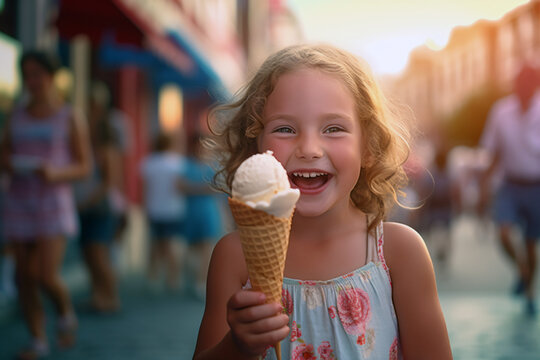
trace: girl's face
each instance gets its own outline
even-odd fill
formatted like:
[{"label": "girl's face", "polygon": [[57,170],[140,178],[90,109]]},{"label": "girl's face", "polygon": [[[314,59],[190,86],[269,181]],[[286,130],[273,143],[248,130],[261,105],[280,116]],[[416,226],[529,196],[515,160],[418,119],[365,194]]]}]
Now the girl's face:
[{"label": "girl's face", "polygon": [[24,84],[26,88],[32,97],[42,97],[46,95],[50,89],[52,85],[53,79],[52,75],[38,63],[36,61],[29,59],[24,62],[22,66],[22,73]]},{"label": "girl's face", "polygon": [[263,114],[263,122],[264,128],[258,139],[259,152],[271,150],[286,169],[292,187],[300,189],[301,195],[296,207],[298,213],[303,216],[317,216],[323,214],[338,205],[348,205],[351,192],[359,177],[362,158],[362,139],[360,126],[357,120],[353,95],[339,78],[315,69],[302,69],[283,75],[279,78],[273,91],[268,98]]}]

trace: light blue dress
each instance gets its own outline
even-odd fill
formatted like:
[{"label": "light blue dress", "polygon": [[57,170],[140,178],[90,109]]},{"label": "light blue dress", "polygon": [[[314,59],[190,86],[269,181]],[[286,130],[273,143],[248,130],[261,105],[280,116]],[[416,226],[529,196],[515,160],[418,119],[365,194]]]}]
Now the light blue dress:
[{"label": "light blue dress", "polygon": [[[369,234],[367,244],[367,264],[348,274],[325,281],[302,281],[288,278],[284,278],[282,302],[290,318],[289,325],[291,329],[289,336],[281,342],[282,359],[302,360],[307,359],[313,360],[340,359],[344,360],[359,359],[388,359],[393,360],[402,359],[399,343],[397,319],[392,300],[392,287],[387,266],[383,254],[383,230],[382,223],[376,229],[375,236]],[[274,348],[268,348],[263,359],[276,359]]]}]

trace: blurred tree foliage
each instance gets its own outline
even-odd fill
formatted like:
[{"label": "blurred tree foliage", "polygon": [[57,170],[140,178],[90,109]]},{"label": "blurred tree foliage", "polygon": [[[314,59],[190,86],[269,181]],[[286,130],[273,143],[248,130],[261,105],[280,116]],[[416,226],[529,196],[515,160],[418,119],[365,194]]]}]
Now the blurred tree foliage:
[{"label": "blurred tree foliage", "polygon": [[443,131],[450,146],[456,146],[461,145],[473,147],[477,146],[483,130],[490,110],[494,102],[507,94],[493,84],[487,84],[472,94],[451,114],[443,121]]}]

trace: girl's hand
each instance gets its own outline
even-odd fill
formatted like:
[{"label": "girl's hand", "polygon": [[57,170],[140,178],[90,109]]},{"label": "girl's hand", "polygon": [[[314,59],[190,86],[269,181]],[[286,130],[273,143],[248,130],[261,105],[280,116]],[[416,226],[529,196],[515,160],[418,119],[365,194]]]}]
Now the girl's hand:
[{"label": "girl's hand", "polygon": [[233,339],[240,350],[247,355],[252,356],[256,356],[262,354],[267,347],[273,345],[286,337],[289,332],[288,322],[289,320],[288,316],[282,313],[282,305],[275,303],[265,304],[265,295],[260,292],[241,290],[231,296],[227,304],[227,321],[230,327]]}]

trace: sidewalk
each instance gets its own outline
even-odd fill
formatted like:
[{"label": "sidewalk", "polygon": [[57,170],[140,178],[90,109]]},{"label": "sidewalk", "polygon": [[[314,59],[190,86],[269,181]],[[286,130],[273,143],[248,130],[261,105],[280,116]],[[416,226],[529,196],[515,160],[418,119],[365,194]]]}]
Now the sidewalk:
[{"label": "sidewalk", "polygon": [[[121,295],[123,306],[120,312],[110,315],[101,315],[82,310],[80,305],[84,296],[77,296],[74,300],[79,320],[79,328],[77,345],[71,349],[63,351],[58,350],[54,343],[54,321],[52,308],[48,305],[47,314],[47,332],[51,338],[51,353],[49,359],[67,360],[74,359],[78,360],[95,359],[106,360],[191,359],[195,345],[197,333],[203,309],[203,303],[191,296],[172,293],[157,295],[145,289],[140,278],[125,280],[121,287]],[[28,341],[27,331],[20,318],[0,325],[0,359],[11,359]]]},{"label": "sidewalk", "polygon": [[[474,219],[465,217],[457,220],[453,230],[453,245],[450,259],[447,268],[435,262],[441,304],[445,315],[455,360],[527,360],[540,359],[540,318],[530,319],[523,314],[521,299],[512,297],[509,292],[513,282],[512,272],[496,241],[494,230],[491,226],[481,226]],[[123,308],[120,313],[107,317],[79,311],[80,329],[77,347],[64,352],[57,351],[54,347],[50,359],[143,360],[191,359],[203,310],[203,303],[188,294],[165,294],[161,296],[154,295],[145,289],[143,279],[135,276],[124,280],[121,285]],[[8,359],[27,342],[28,336],[20,316],[14,316],[9,322],[0,320],[0,359]],[[50,304],[48,304],[48,334],[54,335],[54,323]],[[85,294],[80,292],[75,297],[75,305],[80,304]],[[428,247],[433,250],[435,244],[428,243]]]},{"label": "sidewalk", "polygon": [[[450,260],[446,267],[434,262],[441,303],[446,321],[455,360],[496,360],[529,360],[540,359],[540,317],[530,318],[523,313],[523,300],[511,295],[510,290],[514,282],[513,272],[498,243],[494,226],[488,223],[482,223],[472,217],[461,217],[455,222],[452,231],[452,247]],[[428,242],[428,248],[432,251],[434,246]],[[537,290],[540,285],[537,277]]]}]

